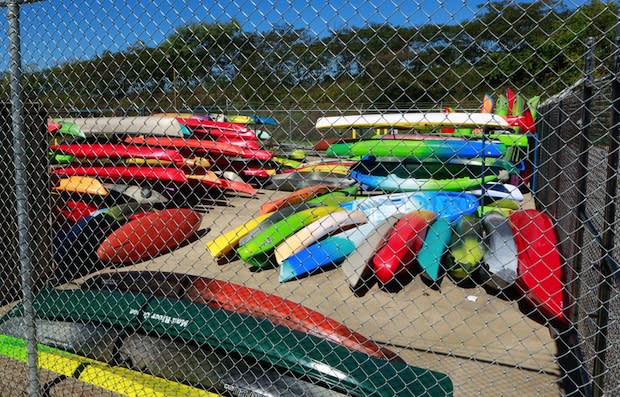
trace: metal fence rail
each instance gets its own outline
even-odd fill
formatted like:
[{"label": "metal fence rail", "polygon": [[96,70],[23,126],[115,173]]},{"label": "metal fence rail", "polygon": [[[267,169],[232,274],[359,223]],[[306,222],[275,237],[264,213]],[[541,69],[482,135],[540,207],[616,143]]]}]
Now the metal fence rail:
[{"label": "metal fence rail", "polygon": [[620,389],[617,230],[619,130],[620,16],[616,2],[403,2],[220,2],[36,1],[0,0],[7,16],[0,46],[9,56],[0,60],[0,158],[3,166],[0,175],[0,395],[271,396],[617,395]]}]

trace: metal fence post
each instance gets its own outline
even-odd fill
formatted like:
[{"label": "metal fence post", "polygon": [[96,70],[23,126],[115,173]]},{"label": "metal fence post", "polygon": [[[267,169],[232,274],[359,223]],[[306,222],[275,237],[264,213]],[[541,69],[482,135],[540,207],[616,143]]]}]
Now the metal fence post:
[{"label": "metal fence post", "polygon": [[571,285],[571,296],[572,301],[571,313],[573,322],[577,322],[577,301],[575,298],[579,290],[579,275],[582,270],[582,252],[584,241],[584,230],[583,219],[586,219],[586,201],[588,181],[588,169],[590,141],[591,111],[593,77],[592,76],[593,70],[594,40],[591,36],[586,43],[586,50],[584,58],[584,75],[581,122],[581,131],[579,135],[579,159],[577,163],[577,213],[576,222],[578,223],[574,234],[574,244],[576,251],[574,262],[574,266],[570,269],[572,273],[569,278]]},{"label": "metal fence post", "polygon": [[617,173],[619,161],[620,139],[620,83],[619,79],[620,65],[620,10],[617,10],[614,65],[612,83],[612,105],[611,109],[612,113],[607,163],[606,190],[604,213],[603,250],[601,267],[602,277],[598,293],[598,301],[600,305],[596,318],[597,330],[594,346],[596,354],[593,367],[594,397],[602,396],[604,392],[605,375],[607,371],[606,358],[608,326],[609,320],[609,304],[613,282],[613,275],[612,271],[605,261],[614,248],[617,191],[618,187],[617,178]]}]

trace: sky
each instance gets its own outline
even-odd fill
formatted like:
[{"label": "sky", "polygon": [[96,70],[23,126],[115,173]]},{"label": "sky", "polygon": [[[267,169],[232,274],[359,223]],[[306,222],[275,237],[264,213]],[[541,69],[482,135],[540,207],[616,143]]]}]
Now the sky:
[{"label": "sky", "polygon": [[[180,25],[196,22],[227,22],[234,18],[239,21],[244,31],[266,31],[275,26],[287,24],[308,29],[318,35],[323,36],[334,30],[350,27],[358,27],[373,23],[388,23],[401,26],[410,26],[428,23],[456,23],[473,17],[479,6],[489,2],[482,0],[446,0],[442,1],[416,0],[224,0],[217,1],[177,0],[143,1],[131,0],[44,0],[36,3],[21,5],[22,57],[25,71],[34,70],[80,59],[89,59],[106,51],[119,51],[141,42],[150,47],[158,45]],[[7,54],[8,43],[6,10],[0,10],[0,52]],[[0,72],[8,69],[8,57],[0,57]]]}]

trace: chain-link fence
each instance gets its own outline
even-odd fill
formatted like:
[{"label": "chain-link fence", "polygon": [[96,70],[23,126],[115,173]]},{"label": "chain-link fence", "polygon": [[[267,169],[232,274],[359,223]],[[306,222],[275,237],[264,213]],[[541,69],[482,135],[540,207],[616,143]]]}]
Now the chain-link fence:
[{"label": "chain-link fence", "polygon": [[618,394],[617,225],[619,16],[615,2],[556,1],[390,2],[258,2],[0,1],[7,11],[0,91],[2,225],[0,304],[0,395],[246,396],[613,395]]}]

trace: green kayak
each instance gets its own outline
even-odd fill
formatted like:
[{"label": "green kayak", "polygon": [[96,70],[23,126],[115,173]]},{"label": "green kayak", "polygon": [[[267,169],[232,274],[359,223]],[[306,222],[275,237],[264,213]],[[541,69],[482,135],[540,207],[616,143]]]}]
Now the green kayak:
[{"label": "green kayak", "polygon": [[343,210],[342,208],[331,206],[321,206],[323,207],[310,208],[293,214],[275,223],[255,237],[238,248],[237,252],[240,258],[254,267],[261,268],[268,267],[272,264],[271,255],[274,248],[288,237],[304,227],[330,213]]}]

